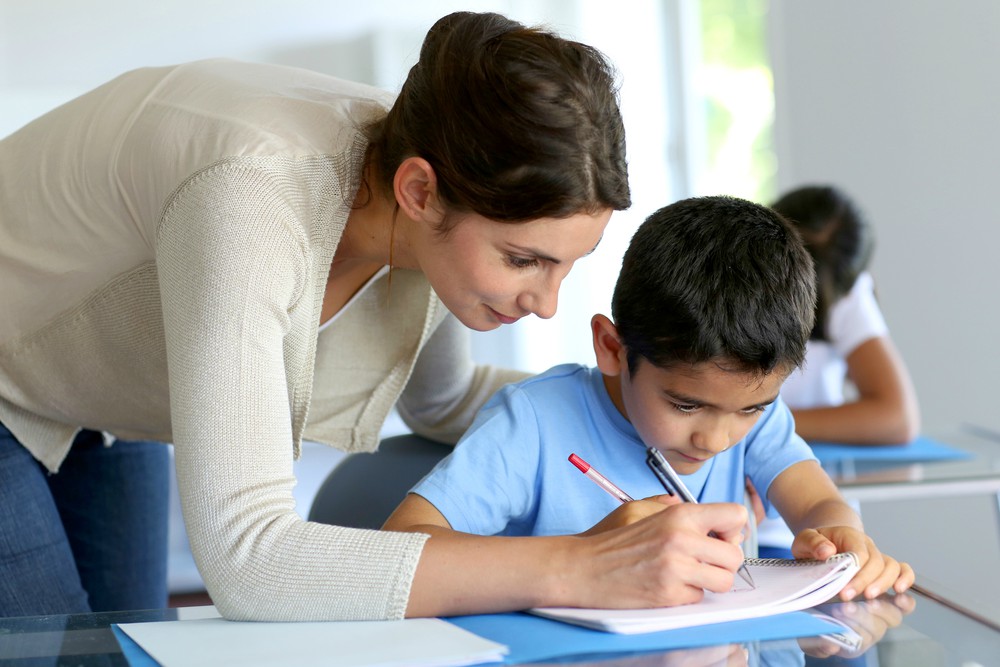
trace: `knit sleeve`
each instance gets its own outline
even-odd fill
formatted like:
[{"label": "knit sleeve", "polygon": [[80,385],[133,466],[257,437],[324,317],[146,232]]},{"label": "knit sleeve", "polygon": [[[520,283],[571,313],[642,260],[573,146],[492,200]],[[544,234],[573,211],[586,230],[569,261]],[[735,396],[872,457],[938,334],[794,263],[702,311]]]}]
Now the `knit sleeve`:
[{"label": "knit sleeve", "polygon": [[471,424],[477,412],[496,391],[507,384],[524,379],[531,374],[487,365],[476,365],[472,359],[469,330],[449,313],[433,333],[420,353],[413,372],[396,407],[404,422],[416,433],[441,442],[455,443]]},{"label": "knit sleeve", "polygon": [[270,621],[400,619],[404,614],[412,580],[426,536],[332,527],[303,521],[295,511],[291,413],[284,344],[311,268],[306,237],[287,193],[295,189],[269,173],[223,165],[190,180],[164,212],[157,237],[157,258],[167,350],[172,421],[179,492],[193,554],[215,606],[229,619]]}]

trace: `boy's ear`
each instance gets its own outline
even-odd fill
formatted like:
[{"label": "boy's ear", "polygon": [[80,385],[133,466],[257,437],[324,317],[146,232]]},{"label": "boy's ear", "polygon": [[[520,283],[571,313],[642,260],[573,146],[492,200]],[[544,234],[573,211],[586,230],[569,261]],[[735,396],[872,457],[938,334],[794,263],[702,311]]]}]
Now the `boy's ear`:
[{"label": "boy's ear", "polygon": [[403,160],[396,171],[393,182],[395,198],[403,214],[410,219],[438,224],[443,219],[444,211],[438,196],[436,174],[432,166],[425,159],[414,156]]},{"label": "boy's ear", "polygon": [[593,315],[591,322],[594,349],[599,370],[605,375],[612,376],[618,376],[626,363],[626,352],[619,338],[616,326],[609,318],[601,314]]}]

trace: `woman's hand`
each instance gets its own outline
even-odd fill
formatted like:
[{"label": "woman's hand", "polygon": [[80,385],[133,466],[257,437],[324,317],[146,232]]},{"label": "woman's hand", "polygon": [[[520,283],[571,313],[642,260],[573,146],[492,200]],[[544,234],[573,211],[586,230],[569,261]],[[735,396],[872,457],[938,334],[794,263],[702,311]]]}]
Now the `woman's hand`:
[{"label": "woman's hand", "polygon": [[[731,590],[734,574],[744,558],[739,546],[747,516],[746,509],[741,505],[731,503],[709,504],[664,503],[650,499],[631,509],[622,507],[578,539],[582,542],[577,576],[588,585],[579,588],[571,606],[598,607],[652,607],[694,603],[702,599],[705,589],[719,593]],[[630,513],[652,512],[623,527],[609,528],[609,524],[621,518],[628,520]],[[708,537],[713,530],[719,537]]]},{"label": "woman's hand", "polygon": [[664,510],[668,507],[682,502],[679,498],[666,493],[622,504],[594,526],[580,535],[587,536],[594,535],[618,528],[630,525],[640,520]]},{"label": "woman's hand", "polygon": [[580,535],[545,537],[486,537],[453,531],[432,504],[412,493],[386,524],[386,529],[421,532],[430,535],[423,549],[410,592],[406,613],[409,617],[501,612],[544,606],[644,608],[694,603],[702,599],[705,589],[717,592],[730,591],[736,570],[744,559],[740,544],[748,513],[742,505],[731,503],[710,504],[666,503],[653,499],[635,501],[617,509],[595,527]]},{"label": "woman's hand", "polygon": [[854,552],[858,557],[862,568],[840,593],[840,598],[845,601],[850,600],[862,593],[866,599],[872,599],[891,589],[897,593],[905,592],[913,585],[915,577],[912,567],[881,552],[870,537],[856,528],[845,526],[833,526],[816,529],[807,529],[797,535],[792,546],[792,553],[797,558],[827,559],[837,553]]}]

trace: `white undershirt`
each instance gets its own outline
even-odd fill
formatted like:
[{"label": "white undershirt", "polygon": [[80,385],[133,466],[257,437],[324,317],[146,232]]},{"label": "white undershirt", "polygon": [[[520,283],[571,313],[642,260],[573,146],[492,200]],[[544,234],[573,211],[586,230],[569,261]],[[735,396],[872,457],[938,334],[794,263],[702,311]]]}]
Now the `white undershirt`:
[{"label": "white undershirt", "polygon": [[318,331],[321,332],[335,322],[341,314],[351,306],[366,289],[389,271],[390,266],[382,266],[376,273],[367,280],[337,312],[319,326]]}]

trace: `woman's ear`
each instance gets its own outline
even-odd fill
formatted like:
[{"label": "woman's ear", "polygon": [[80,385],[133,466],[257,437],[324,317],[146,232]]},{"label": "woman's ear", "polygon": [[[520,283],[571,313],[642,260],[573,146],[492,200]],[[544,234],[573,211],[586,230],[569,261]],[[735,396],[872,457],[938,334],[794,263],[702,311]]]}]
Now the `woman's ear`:
[{"label": "woman's ear", "polygon": [[441,222],[444,216],[444,208],[441,206],[437,190],[437,181],[434,169],[425,159],[415,156],[404,159],[396,170],[393,183],[395,198],[403,214],[413,220],[425,221],[435,225]]},{"label": "woman's ear", "polygon": [[591,322],[594,349],[598,367],[605,376],[619,376],[626,361],[626,353],[618,335],[617,328],[609,318],[601,314],[593,315]]}]

